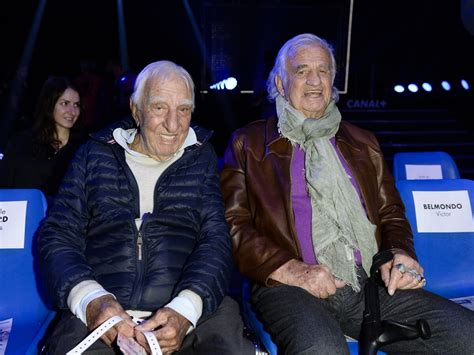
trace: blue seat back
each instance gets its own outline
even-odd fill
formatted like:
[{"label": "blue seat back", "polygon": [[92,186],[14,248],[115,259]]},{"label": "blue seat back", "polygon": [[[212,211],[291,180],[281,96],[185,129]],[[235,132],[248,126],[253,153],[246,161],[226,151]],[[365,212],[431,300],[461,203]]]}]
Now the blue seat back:
[{"label": "blue seat back", "polygon": [[[0,248],[0,283],[1,287],[0,306],[0,320],[13,319],[12,327],[7,346],[7,354],[29,353],[28,349],[44,325],[45,320],[50,319],[53,312],[47,307],[42,295],[38,280],[37,261],[35,257],[36,245],[35,234],[40,222],[45,216],[47,205],[44,195],[41,191],[34,189],[0,189],[0,218],[10,218],[9,222],[19,223],[20,219],[24,219],[24,237],[21,232],[14,235],[8,233],[9,229],[5,222],[0,223],[1,228],[0,233],[1,238],[24,238],[24,248]],[[26,215],[15,215],[13,210],[20,204],[24,205],[26,200]],[[17,218],[16,222],[10,219]],[[33,354],[37,349],[32,349]]]},{"label": "blue seat back", "polygon": [[247,278],[243,278],[242,283],[242,314],[245,322],[253,331],[260,341],[265,347],[267,352],[271,355],[278,355],[278,350],[276,344],[272,340],[270,335],[265,329],[263,323],[261,323],[256,314],[252,308],[250,301],[250,283]]},{"label": "blue seat back", "polygon": [[[459,170],[453,158],[447,152],[402,152],[394,154],[393,165],[393,174],[396,181],[403,180],[426,179],[456,179],[460,178]],[[438,177],[435,173],[439,172],[440,169],[441,176]],[[409,173],[407,176],[407,169]]]},{"label": "blue seat back", "polygon": [[[406,215],[411,225],[414,236],[415,249],[421,265],[424,269],[428,290],[448,298],[464,297],[474,295],[474,231],[469,230],[469,216],[473,225],[473,216],[472,209],[474,205],[474,181],[463,179],[448,179],[444,180],[400,180],[396,184],[406,208]],[[461,215],[465,217],[460,222],[456,222],[452,229],[453,219]],[[469,203],[465,203],[459,196],[465,196],[467,194]],[[418,208],[419,219],[423,216],[423,221],[417,220],[417,212]],[[420,196],[419,192],[428,192]]]}]

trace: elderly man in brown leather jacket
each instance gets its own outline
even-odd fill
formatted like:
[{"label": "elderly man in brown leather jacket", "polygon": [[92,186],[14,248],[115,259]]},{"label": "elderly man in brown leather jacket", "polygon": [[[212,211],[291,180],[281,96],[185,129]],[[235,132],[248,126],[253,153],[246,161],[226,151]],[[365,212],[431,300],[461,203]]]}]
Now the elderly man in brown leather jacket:
[{"label": "elderly man in brown leather jacket", "polygon": [[254,122],[234,133],[225,154],[225,163],[221,176],[221,184],[226,206],[226,218],[231,228],[234,258],[242,274],[252,281],[252,304],[281,352],[291,354],[347,354],[348,350],[344,334],[358,339],[363,316],[364,296],[362,290],[366,282],[374,254],[381,250],[391,250],[395,257],[379,270],[386,287],[379,290],[381,310],[383,318],[412,323],[421,318],[428,320],[432,331],[432,339],[404,341],[385,346],[382,350],[398,353],[405,352],[455,354],[474,354],[473,329],[474,313],[424,290],[425,281],[423,271],[416,258],[411,231],[402,203],[377,141],[373,134],[343,121],[336,105],[338,94],[333,86],[336,70],[333,50],[326,41],[312,34],[302,34],[291,39],[281,48],[267,83],[270,100],[275,100],[277,117]]}]

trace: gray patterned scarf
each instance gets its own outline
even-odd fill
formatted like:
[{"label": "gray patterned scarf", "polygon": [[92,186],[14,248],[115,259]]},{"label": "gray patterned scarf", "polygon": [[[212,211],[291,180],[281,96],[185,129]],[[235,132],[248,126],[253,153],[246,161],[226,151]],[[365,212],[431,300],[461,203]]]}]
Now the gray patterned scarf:
[{"label": "gray patterned scarf", "polygon": [[292,142],[301,145],[305,151],[305,171],[307,184],[311,198],[312,214],[312,237],[315,254],[319,263],[329,266],[334,276],[344,281],[356,291],[360,291],[360,285],[357,278],[354,251],[360,250],[364,270],[369,274],[373,256],[377,250],[375,238],[375,226],[368,220],[358,195],[351,183],[330,140],[338,130],[341,119],[341,115],[334,101],[330,102],[322,117],[318,119],[306,119],[303,114],[292,107],[280,94],[276,99],[276,106],[278,118],[278,126],[281,134]]}]

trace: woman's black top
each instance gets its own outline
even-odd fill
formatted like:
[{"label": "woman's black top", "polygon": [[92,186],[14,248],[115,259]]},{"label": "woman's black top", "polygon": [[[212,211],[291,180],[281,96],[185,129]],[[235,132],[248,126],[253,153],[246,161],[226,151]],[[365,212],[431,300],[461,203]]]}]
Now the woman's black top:
[{"label": "woman's black top", "polygon": [[5,150],[3,160],[0,161],[0,188],[36,188],[41,190],[46,196],[51,197],[57,193],[58,188],[72,158],[79,145],[83,143],[85,139],[84,134],[71,130],[69,140],[67,144],[57,151],[52,146],[48,144],[38,142],[37,137],[37,133],[31,129],[14,135],[9,141]]}]

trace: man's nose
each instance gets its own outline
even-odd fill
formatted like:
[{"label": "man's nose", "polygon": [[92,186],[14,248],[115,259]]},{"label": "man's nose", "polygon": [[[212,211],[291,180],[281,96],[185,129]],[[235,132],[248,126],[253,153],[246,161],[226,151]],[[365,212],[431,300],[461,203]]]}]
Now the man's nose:
[{"label": "man's nose", "polygon": [[166,128],[168,132],[173,133],[177,131],[179,125],[178,118],[178,114],[177,110],[169,110],[169,111],[165,119],[165,128]]},{"label": "man's nose", "polygon": [[321,79],[319,73],[316,71],[311,70],[308,74],[306,82],[309,85],[313,85],[311,86],[318,85],[321,81]]}]

